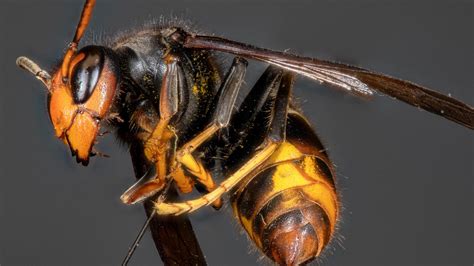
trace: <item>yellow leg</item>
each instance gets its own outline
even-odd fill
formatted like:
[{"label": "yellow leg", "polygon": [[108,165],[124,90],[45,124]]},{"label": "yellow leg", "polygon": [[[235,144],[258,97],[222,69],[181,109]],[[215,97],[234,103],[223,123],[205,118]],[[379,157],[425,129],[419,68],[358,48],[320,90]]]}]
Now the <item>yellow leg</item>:
[{"label": "yellow leg", "polygon": [[177,95],[179,88],[179,77],[180,73],[177,59],[171,55],[167,55],[165,59],[166,65],[166,72],[163,77],[160,94],[159,110],[160,114],[160,119],[144,146],[144,153],[148,160],[156,164],[157,178],[164,180],[168,172],[167,163],[167,156],[172,148],[172,142],[173,138],[176,138],[176,134],[169,125],[169,123],[173,116],[177,113],[178,105]]},{"label": "yellow leg", "polygon": [[143,200],[153,195],[164,188],[166,184],[162,180],[156,179],[143,184],[139,184],[135,186],[135,185],[131,187],[125,192],[123,194],[120,198],[124,204],[134,204]]},{"label": "yellow leg", "polygon": [[213,123],[209,124],[204,130],[184,145],[180,149],[177,153],[177,159],[178,161],[187,154],[190,154],[203,143],[211,138],[220,128],[217,124]]},{"label": "yellow leg", "polygon": [[[138,113],[137,122],[142,125],[144,129],[150,133],[144,144],[144,155],[154,165],[156,172],[140,180],[122,195],[122,201],[128,204],[132,204],[145,199],[163,189],[170,179],[169,172],[169,164],[173,162],[175,157],[177,137],[172,127],[169,126],[169,122],[177,112],[179,107],[178,94],[180,87],[181,73],[180,66],[177,59],[169,53],[165,58],[166,68],[166,72],[163,78],[160,92],[159,111],[159,120],[157,126],[149,125],[146,120],[142,121],[139,119],[143,114]],[[192,190],[192,182],[188,182],[190,179],[185,176],[184,173],[178,171],[175,175],[174,178],[182,191]]]},{"label": "yellow leg", "polygon": [[193,180],[190,177],[186,176],[182,168],[178,166],[171,174],[171,176],[175,182],[177,187],[181,193],[188,193],[192,192],[194,184]]},{"label": "yellow leg", "polygon": [[[183,193],[188,193],[192,191],[194,183],[192,179],[185,174],[182,167],[197,177],[196,181],[203,184],[206,189],[210,191],[215,188],[214,183],[208,172],[200,162],[193,157],[191,153],[204,142],[211,137],[219,129],[216,125],[212,124],[181,148],[179,152],[175,152],[174,140],[176,137],[175,133],[168,125],[169,119],[161,119],[151,133],[144,146],[144,151],[145,155],[149,161],[155,164],[156,172],[155,176],[149,178],[147,182],[138,182],[124,193],[121,198],[124,203],[132,204],[142,200],[152,194],[163,188],[167,180],[171,177],[175,181],[179,190]],[[168,162],[178,162],[171,166],[171,172],[168,176]],[[218,208],[223,204],[219,199],[215,203],[215,207]]]},{"label": "yellow leg", "polygon": [[[193,186],[195,185],[195,181],[204,187],[207,192],[213,191],[216,187],[215,183],[210,174],[198,159],[188,153],[186,153],[183,158],[180,159],[181,167],[177,167],[171,174],[171,175],[181,193],[188,193],[192,192]],[[219,209],[222,207],[223,203],[222,199],[220,198],[215,201],[212,204],[215,209]],[[196,178],[194,180],[185,174],[183,168],[190,174]]]},{"label": "yellow leg", "polygon": [[[185,176],[183,170],[184,169],[196,178],[195,181],[204,186],[207,192],[209,192],[215,189],[215,184],[210,174],[198,159],[196,159],[191,153],[203,143],[212,137],[219,130],[219,126],[212,122],[210,125],[184,145],[176,154],[175,160],[176,164],[173,167],[172,175],[175,180],[180,191],[186,193],[190,192],[193,188],[189,186],[189,177]],[[219,209],[222,205],[222,199],[218,198],[212,203],[215,209]]]},{"label": "yellow leg", "polygon": [[174,148],[173,144],[173,140],[176,136],[173,130],[168,125],[168,120],[160,120],[152,132],[144,145],[144,152],[147,159],[155,165],[156,172],[149,175],[138,181],[124,193],[121,197],[122,202],[129,204],[134,204],[143,200],[163,189],[168,179],[167,173],[168,169],[167,168],[168,154],[170,150]]},{"label": "yellow leg", "polygon": [[[206,169],[200,160],[199,160],[189,153],[186,153],[178,159],[181,165],[180,169],[184,168],[189,173],[195,177],[195,181],[203,186],[207,192],[213,191],[216,187],[211,175]],[[218,209],[222,207],[223,202],[221,198],[217,198],[212,204],[215,209]]]},{"label": "yellow leg", "polygon": [[[204,186],[207,190],[211,190],[215,188],[215,184],[210,175],[200,161],[193,157],[192,153],[206,141],[210,139],[220,129],[228,125],[236,99],[244,77],[247,64],[245,60],[236,57],[221,87],[218,92],[219,98],[215,110],[213,121],[201,132],[191,140],[181,147],[177,153],[174,162],[171,166],[172,172],[181,167],[196,177],[196,181]],[[176,101],[177,97],[170,97],[177,94],[176,90],[171,90],[179,83],[179,79],[174,79],[164,80],[163,84],[167,84],[170,90],[161,93],[161,99],[169,99],[167,100],[160,100],[160,115],[165,114],[163,118],[169,117],[176,112],[178,105]],[[219,207],[221,204],[219,197],[211,201],[215,203],[215,207]],[[173,72],[174,68],[173,60],[170,60],[168,71]],[[183,180],[185,175],[178,175],[179,180]]]},{"label": "yellow leg", "polygon": [[[157,213],[162,215],[167,214],[178,215],[192,212],[202,207],[210,204],[237,185],[253,171],[263,164],[276,150],[285,139],[287,116],[293,80],[293,75],[289,72],[283,76],[275,98],[271,122],[268,128],[267,138],[260,148],[255,153],[246,163],[223,182],[213,191],[199,198],[179,203],[165,203],[155,202],[155,208]],[[186,158],[186,153],[191,154],[193,150],[216,132],[220,128],[227,126],[230,120],[231,110],[232,105],[226,104],[226,100],[218,103],[215,124],[211,125],[194,139],[183,147],[177,154],[178,162]],[[233,99],[233,95],[229,94],[229,90],[224,90],[224,99]],[[223,84],[230,84],[233,82],[226,82]]]},{"label": "yellow leg", "polygon": [[271,156],[278,147],[279,143],[271,141],[268,141],[264,147],[258,152],[238,170],[211,192],[201,197],[194,200],[191,200],[180,203],[155,203],[155,208],[158,214],[163,215],[169,214],[176,215],[193,212],[202,207],[210,204],[221,197],[225,193],[231,189],[236,185],[244,178]]},{"label": "yellow leg", "polygon": [[174,133],[168,126],[168,120],[161,119],[158,123],[156,127],[149,138],[146,142],[144,146],[144,151],[145,155],[149,161],[155,163],[157,174],[157,178],[164,180],[167,173],[167,154],[171,145],[171,139],[175,137]]}]

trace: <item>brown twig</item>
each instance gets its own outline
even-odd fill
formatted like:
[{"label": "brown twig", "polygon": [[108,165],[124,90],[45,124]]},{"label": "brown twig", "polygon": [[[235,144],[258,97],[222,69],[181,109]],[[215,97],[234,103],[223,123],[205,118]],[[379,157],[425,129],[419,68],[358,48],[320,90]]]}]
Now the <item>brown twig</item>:
[{"label": "brown twig", "polygon": [[[198,241],[195,235],[190,220],[185,216],[162,216],[154,215],[150,222],[150,228],[153,240],[162,260],[165,265],[207,265]],[[132,144],[130,148],[130,152],[135,173],[137,179],[144,175],[147,170],[146,160],[143,155],[143,148],[138,144]],[[180,198],[173,186],[167,191],[167,200],[175,201]],[[148,218],[153,212],[153,205],[152,201],[146,201],[144,206]]]}]

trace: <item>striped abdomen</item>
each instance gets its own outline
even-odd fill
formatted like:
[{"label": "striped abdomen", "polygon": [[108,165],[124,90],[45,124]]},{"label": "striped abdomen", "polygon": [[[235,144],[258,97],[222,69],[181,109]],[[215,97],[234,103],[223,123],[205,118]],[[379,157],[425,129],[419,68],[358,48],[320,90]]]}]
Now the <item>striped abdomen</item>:
[{"label": "striped abdomen", "polygon": [[[338,217],[339,206],[330,163],[319,141],[306,122],[301,116],[293,114],[289,118],[287,130],[287,139],[265,164],[249,177],[236,192],[232,198],[232,204],[235,214],[247,232],[249,236],[266,255],[279,264],[290,265],[298,264],[311,260],[320,255],[322,251],[332,237]],[[299,130],[310,130],[310,132],[303,132]]]}]

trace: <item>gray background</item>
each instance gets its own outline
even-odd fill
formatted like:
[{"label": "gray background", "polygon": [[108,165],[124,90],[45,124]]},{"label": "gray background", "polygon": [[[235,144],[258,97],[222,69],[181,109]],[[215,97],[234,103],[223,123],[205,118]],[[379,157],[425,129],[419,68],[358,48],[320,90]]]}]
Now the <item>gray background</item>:
[{"label": "gray background", "polygon": [[[302,78],[297,83],[296,91],[305,112],[323,140],[337,168],[339,188],[345,208],[339,233],[341,245],[335,244],[322,261],[324,265],[473,265],[473,180],[474,139],[471,131],[438,117],[383,96],[378,96],[372,101],[364,101],[321,86]],[[122,206],[118,197],[133,181],[132,167],[127,152],[111,137],[101,143],[102,150],[112,155],[110,159],[94,159],[88,168],[77,165],[66,148],[54,137],[45,106],[45,93],[40,83],[31,76],[15,67],[15,57],[26,54],[46,67],[52,66],[61,56],[74,31],[83,1],[3,1],[0,5],[1,32],[0,113],[0,265],[42,264],[47,265],[118,265],[144,220],[142,206]],[[174,14],[195,21],[200,28],[216,34],[265,47],[282,50],[289,48],[300,54],[351,63],[416,82],[474,104],[473,78],[474,64],[473,19],[474,5],[472,1],[239,1],[122,1],[98,1],[88,33],[113,33],[157,16]],[[202,210],[191,217],[200,242],[210,265],[253,265],[266,262],[250,246],[228,209],[222,211]],[[132,265],[153,265],[159,260],[148,234],[132,260]],[[264,66],[254,62],[249,81],[250,86]]]}]

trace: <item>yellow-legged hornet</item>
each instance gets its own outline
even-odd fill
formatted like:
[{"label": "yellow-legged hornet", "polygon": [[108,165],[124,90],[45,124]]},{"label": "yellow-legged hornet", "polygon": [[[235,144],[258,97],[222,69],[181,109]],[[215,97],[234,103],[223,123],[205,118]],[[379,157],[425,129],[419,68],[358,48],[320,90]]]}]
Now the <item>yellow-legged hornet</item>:
[{"label": "yellow-legged hornet", "polygon": [[[473,109],[455,100],[411,83],[391,78],[358,68],[266,50],[215,37],[199,35],[171,26],[146,29],[131,36],[123,36],[109,46],[87,46],[78,50],[78,43],[87,23],[90,9],[86,8],[75,38],[71,44],[58,71],[51,77],[24,58],[18,61],[20,65],[33,71],[47,86],[50,92],[49,108],[56,135],[68,145],[78,161],[87,164],[100,126],[104,121],[118,128],[118,135],[125,141],[142,143],[144,152],[153,167],[148,174],[122,196],[124,203],[135,203],[159,192],[171,179],[182,192],[190,192],[195,185],[205,195],[197,200],[183,203],[162,203],[155,206],[160,214],[191,212],[203,205],[212,204],[217,208],[221,205],[220,195],[232,190],[232,205],[239,220],[260,249],[275,261],[289,264],[306,261],[318,255],[331,237],[338,216],[339,206],[333,178],[334,170],[322,146],[306,120],[290,100],[293,74],[297,73],[368,97],[376,90],[440,115],[472,129]],[[260,60],[271,64],[241,104],[234,108],[247,63],[242,57]],[[215,63],[210,49],[238,55],[230,69],[221,71]],[[225,179],[221,185],[215,185],[209,169],[217,168]],[[120,119],[109,117],[112,113]]]}]

